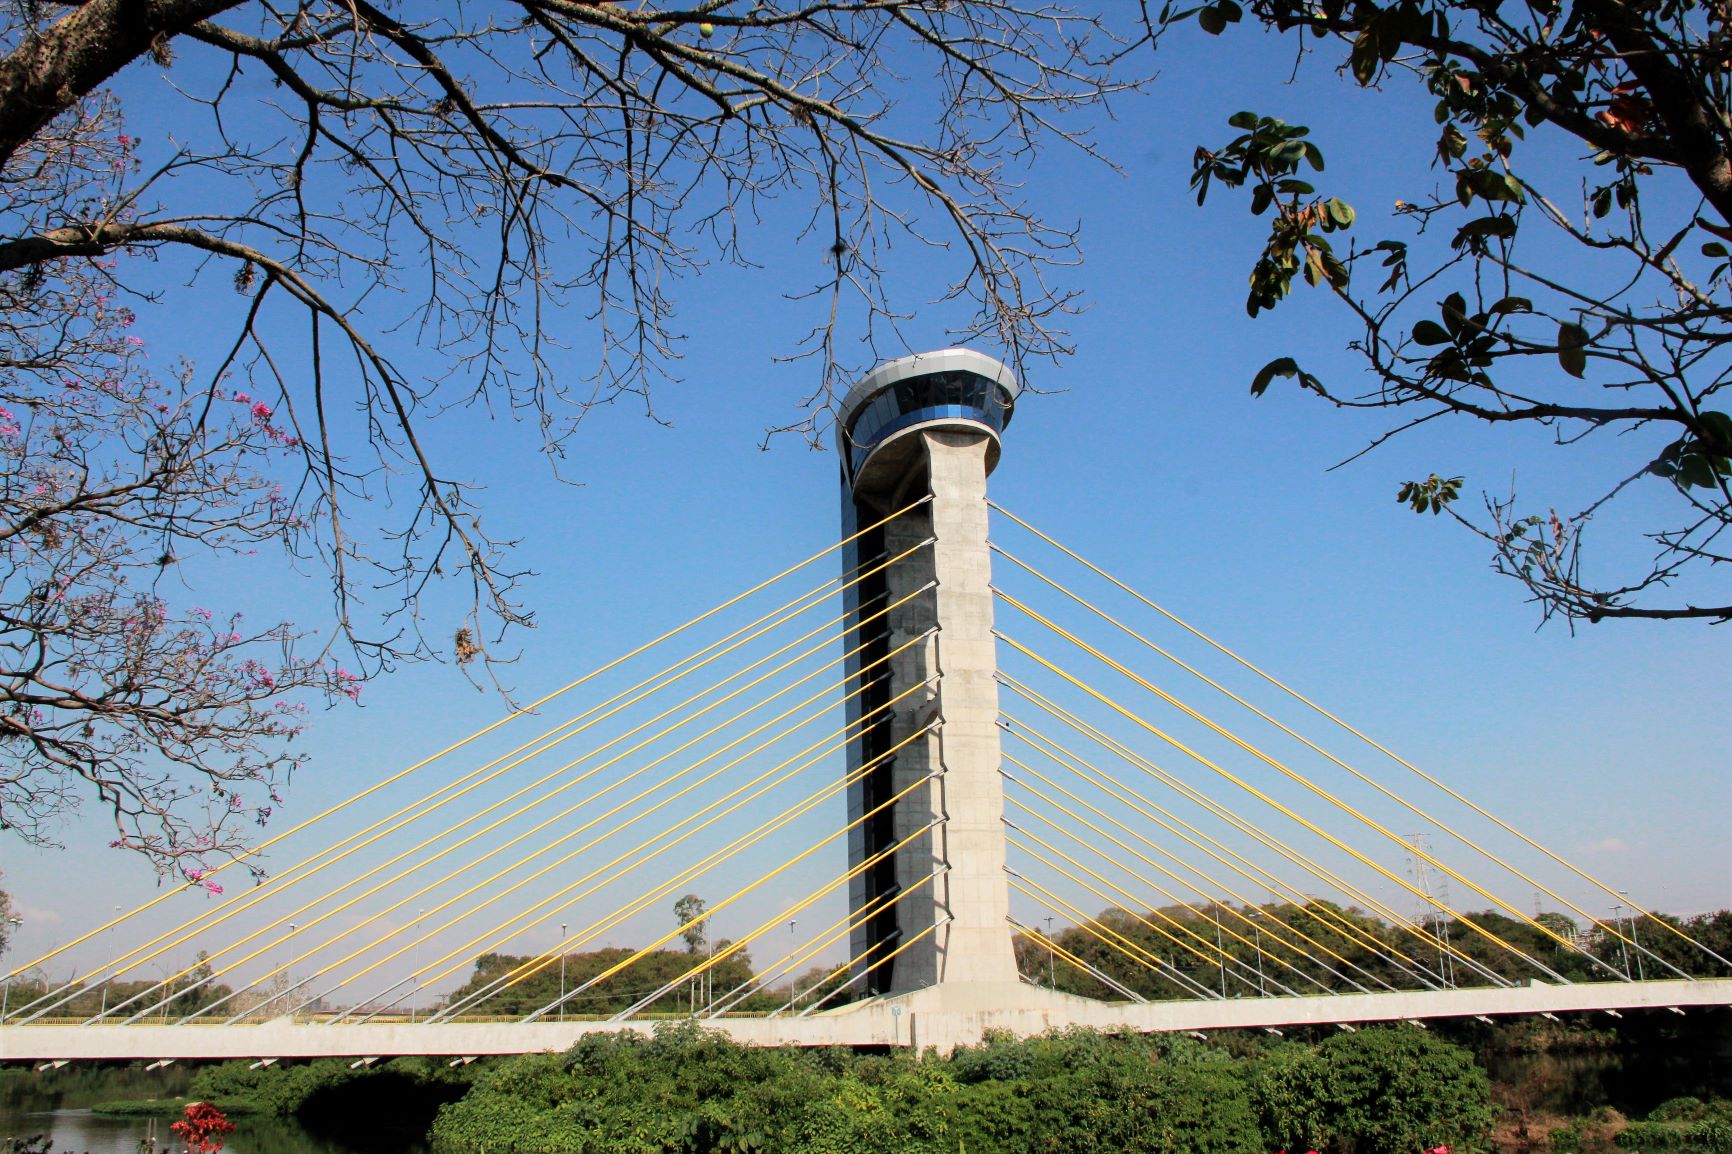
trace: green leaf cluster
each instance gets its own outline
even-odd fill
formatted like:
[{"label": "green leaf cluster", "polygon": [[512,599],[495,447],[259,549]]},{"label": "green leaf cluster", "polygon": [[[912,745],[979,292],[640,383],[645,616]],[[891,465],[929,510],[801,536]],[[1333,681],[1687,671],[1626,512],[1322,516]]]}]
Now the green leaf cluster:
[{"label": "green leaf cluster", "polygon": [[1710,410],[1698,413],[1697,429],[1672,442],[1648,467],[1650,473],[1671,480],[1681,491],[1693,488],[1716,489],[1732,474],[1732,418],[1722,412]]},{"label": "green leaf cluster", "polygon": [[1397,498],[1398,503],[1408,504],[1416,514],[1428,512],[1434,515],[1441,513],[1458,497],[1464,478],[1460,476],[1442,478],[1434,473],[1423,481],[1410,481],[1403,484],[1398,492]]},{"label": "green leaf cluster", "polygon": [[1268,241],[1252,273],[1247,311],[1252,316],[1273,307],[1290,292],[1294,276],[1301,276],[1312,286],[1325,283],[1341,291],[1347,287],[1350,273],[1323,235],[1351,228],[1356,216],[1353,207],[1336,197],[1317,197],[1315,186],[1297,176],[1303,164],[1320,173],[1325,161],[1316,144],[1306,138],[1310,129],[1244,110],[1228,118],[1229,125],[1244,131],[1218,152],[1200,148],[1194,153],[1191,183],[1201,206],[1213,182],[1231,188],[1250,184],[1252,215],[1262,216],[1274,208]]},{"label": "green leaf cluster", "polygon": [[[1239,136],[1195,151],[1191,183],[1200,205],[1214,184],[1248,188],[1250,212],[1268,230],[1251,271],[1247,310],[1254,317],[1285,300],[1298,280],[1329,288],[1345,305],[1371,386],[1336,389],[1301,371],[1291,355],[1270,360],[1251,381],[1256,396],[1285,376],[1344,410],[1409,410],[1386,437],[1450,416],[1487,427],[1542,426],[1559,445],[1622,455],[1609,488],[1569,499],[1577,511],[1530,516],[1514,500],[1488,499],[1483,516],[1455,518],[1494,546],[1493,568],[1524,583],[1546,617],[1732,620],[1722,581],[1683,594],[1682,576],[1732,564],[1732,443],[1718,433],[1708,404],[1732,377],[1725,356],[1732,316],[1732,144],[1699,126],[1723,121],[1732,34],[1713,6],[1694,0],[1564,4],[1553,0],[1244,0],[1243,22],[1291,39],[1299,57],[1323,54],[1364,88],[1416,79],[1429,94],[1435,127],[1368,132],[1356,123],[1331,126],[1382,165],[1429,161],[1436,174],[1393,208],[1412,233],[1332,252],[1326,235],[1354,224],[1296,174],[1305,157],[1322,164],[1305,126],[1243,112],[1228,121]],[[1615,500],[1648,488],[1631,484],[1643,470],[1672,484],[1657,525],[1638,534],[1620,525],[1608,536],[1641,546],[1612,552],[1604,576],[1584,568],[1583,529]],[[1455,494],[1415,482],[1402,488],[1402,502],[1436,514]],[[1356,261],[1382,262],[1376,293],[1351,291]],[[1427,315],[1426,286],[1449,295],[1441,317]],[[1210,33],[1223,34],[1229,21],[1198,15]],[[1547,147],[1523,148],[1536,128]]]}]

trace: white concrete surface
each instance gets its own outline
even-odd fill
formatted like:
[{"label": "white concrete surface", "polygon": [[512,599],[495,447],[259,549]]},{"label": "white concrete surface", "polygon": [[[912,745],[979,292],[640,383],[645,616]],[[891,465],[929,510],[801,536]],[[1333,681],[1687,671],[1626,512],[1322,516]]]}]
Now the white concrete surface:
[{"label": "white concrete surface", "polygon": [[[910,1046],[943,1051],[978,1042],[988,1029],[1024,1036],[1071,1025],[1142,1032],[1161,1032],[1432,1019],[1467,1016],[1732,1005],[1732,980],[1534,985],[1524,987],[1126,1005],[1093,1002],[1023,985],[957,983],[804,1018],[735,1018],[703,1023],[750,1045]],[[407,1055],[472,1056],[560,1051],[590,1032],[651,1029],[649,1023],[580,1022],[332,1025],[282,1019],[258,1024],[91,1026],[63,1025],[0,1026],[0,1061],[362,1057]]]}]

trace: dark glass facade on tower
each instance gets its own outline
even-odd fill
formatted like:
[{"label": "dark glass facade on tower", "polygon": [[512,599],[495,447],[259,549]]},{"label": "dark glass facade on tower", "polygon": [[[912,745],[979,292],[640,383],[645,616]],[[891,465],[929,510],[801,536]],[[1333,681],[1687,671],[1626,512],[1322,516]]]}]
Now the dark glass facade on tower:
[{"label": "dark glass facade on tower", "polygon": [[847,479],[851,486],[857,484],[867,461],[880,446],[900,432],[924,424],[955,422],[987,426],[996,437],[1010,421],[1014,405],[1014,394],[996,379],[965,369],[949,369],[901,377],[859,403],[844,418],[842,442],[845,447]]}]

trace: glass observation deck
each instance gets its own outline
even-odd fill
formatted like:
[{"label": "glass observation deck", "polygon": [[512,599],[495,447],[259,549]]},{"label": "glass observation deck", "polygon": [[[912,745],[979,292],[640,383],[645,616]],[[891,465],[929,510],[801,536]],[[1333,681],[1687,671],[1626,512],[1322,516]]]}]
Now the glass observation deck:
[{"label": "glass observation deck", "polygon": [[903,358],[883,364],[858,383],[844,401],[838,423],[838,446],[850,486],[858,487],[878,452],[916,429],[937,427],[984,431],[992,437],[988,467],[996,463],[999,436],[1011,418],[1019,385],[1014,375],[998,361],[972,350],[950,349]]}]

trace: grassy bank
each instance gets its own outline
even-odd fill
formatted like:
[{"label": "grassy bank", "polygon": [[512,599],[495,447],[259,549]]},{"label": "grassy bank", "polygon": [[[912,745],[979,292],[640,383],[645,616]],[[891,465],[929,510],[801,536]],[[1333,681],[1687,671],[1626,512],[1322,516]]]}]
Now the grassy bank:
[{"label": "grassy bank", "polygon": [[126,1099],[102,1102],[91,1107],[93,1113],[106,1116],[178,1119],[183,1116],[186,1105],[192,1102],[208,1101],[227,1116],[236,1117],[259,1113],[258,1107],[249,1101],[234,1098],[208,1099],[193,1096],[149,1099]]}]

